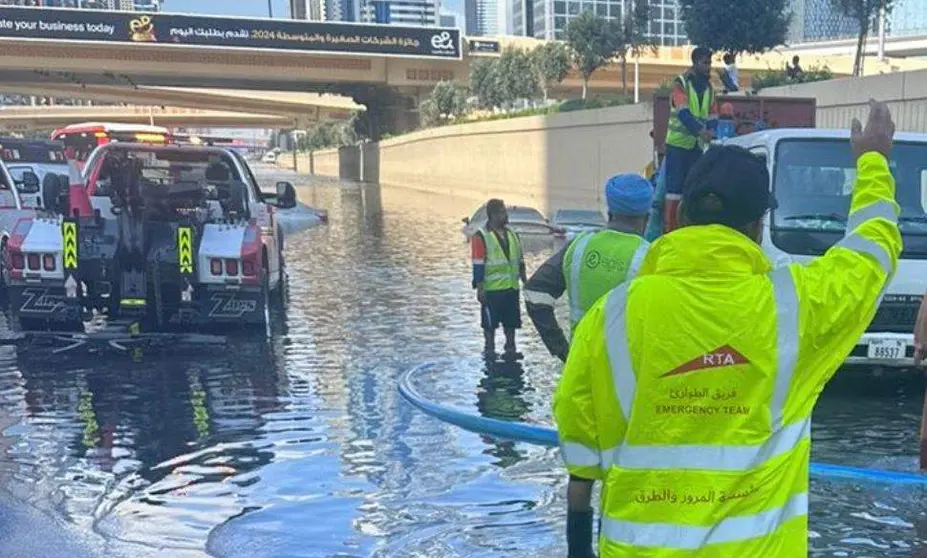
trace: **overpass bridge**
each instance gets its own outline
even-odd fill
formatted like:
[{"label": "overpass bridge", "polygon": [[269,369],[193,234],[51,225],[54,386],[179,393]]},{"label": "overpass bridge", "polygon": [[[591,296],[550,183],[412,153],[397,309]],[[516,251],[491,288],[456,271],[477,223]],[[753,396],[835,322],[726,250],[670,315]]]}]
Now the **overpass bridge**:
[{"label": "overpass bridge", "polygon": [[319,120],[348,118],[354,111],[363,111],[364,107],[353,102],[350,98],[325,94],[270,91],[231,90],[196,88],[171,88],[149,87],[128,88],[123,86],[94,85],[82,86],[71,83],[34,83],[4,82],[0,87],[4,92],[47,97],[76,98],[105,103],[129,103],[140,106],[173,107],[248,113],[282,116],[298,122],[300,126]]},{"label": "overpass bridge", "polygon": [[[529,38],[493,38],[465,39],[457,29],[368,25],[169,14],[62,9],[0,7],[0,85],[5,91],[113,100],[119,98],[137,103],[231,110],[295,118],[302,109],[282,98],[273,99],[266,91],[278,91],[277,95],[311,92],[344,94],[368,109],[364,117],[370,130],[405,130],[417,124],[417,106],[438,82],[452,80],[468,82],[470,62],[484,56],[498,56],[508,45],[528,49],[540,42]],[[689,65],[688,48],[664,48],[629,65],[627,81],[645,94]],[[612,93],[622,91],[622,69],[616,63],[594,73],[589,85],[593,93]],[[757,57],[742,57],[738,64],[745,83],[751,72],[783,66],[787,56],[780,52]],[[847,56],[802,56],[805,67],[823,61],[837,74],[848,74],[853,61]],[[583,86],[580,78],[574,71],[551,92],[554,97],[578,96]],[[206,89],[215,94],[215,103],[206,100]]]},{"label": "overpass bridge", "polygon": [[0,112],[0,130],[9,132],[62,127],[69,124],[88,121],[154,124],[167,127],[292,128],[294,124],[292,119],[285,116],[226,111],[171,107],[115,106],[64,106],[20,107],[4,107]]}]

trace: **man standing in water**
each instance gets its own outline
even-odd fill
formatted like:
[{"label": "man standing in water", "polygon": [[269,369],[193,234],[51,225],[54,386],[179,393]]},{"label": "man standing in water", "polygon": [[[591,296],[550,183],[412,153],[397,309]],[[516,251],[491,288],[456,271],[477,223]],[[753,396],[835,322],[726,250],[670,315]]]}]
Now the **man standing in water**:
[{"label": "man standing in water", "polygon": [[[858,168],[844,238],[810,263],[774,267],[760,246],[765,215],[774,206],[765,161],[740,147],[712,147],[690,171],[679,213],[685,226],[654,241],[636,278],[605,295],[586,314],[576,331],[553,406],[564,461],[572,476],[603,481],[599,551],[602,558],[719,556],[793,558],[808,554],[808,500],[811,414],[819,395],[852,350],[875,315],[883,289],[895,271],[902,247],[894,182],[889,166],[894,126],[887,105],[873,101],[865,129],[854,119],[850,146]],[[592,509],[587,511],[588,544],[571,555],[591,556]]]},{"label": "man standing in water", "polygon": [[481,307],[481,323],[485,339],[484,354],[491,358],[495,353],[495,332],[499,325],[503,326],[505,337],[505,357],[513,359],[517,356],[514,330],[521,328],[519,281],[527,282],[526,271],[520,240],[516,233],[507,227],[508,215],[504,202],[498,199],[491,199],[486,205],[488,223],[472,237],[473,286],[476,290]]}]

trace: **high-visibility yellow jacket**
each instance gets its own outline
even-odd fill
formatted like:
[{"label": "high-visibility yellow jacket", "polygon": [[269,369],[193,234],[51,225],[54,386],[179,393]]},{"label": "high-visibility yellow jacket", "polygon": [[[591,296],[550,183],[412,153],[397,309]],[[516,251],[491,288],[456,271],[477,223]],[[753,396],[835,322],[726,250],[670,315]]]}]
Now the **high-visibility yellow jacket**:
[{"label": "high-visibility yellow jacket", "polygon": [[807,265],[794,264],[774,270],[759,244],[724,226],[686,227],[653,242],[636,279],[614,289],[589,310],[577,329],[553,405],[561,443],[561,453],[572,475],[603,480],[600,550],[601,558],[752,557],[806,557],[808,489],[811,412],[821,391],[860,338],[876,312],[878,301],[894,270],[902,247],[892,178],[885,158],[873,152],[861,156],[845,239]]}]

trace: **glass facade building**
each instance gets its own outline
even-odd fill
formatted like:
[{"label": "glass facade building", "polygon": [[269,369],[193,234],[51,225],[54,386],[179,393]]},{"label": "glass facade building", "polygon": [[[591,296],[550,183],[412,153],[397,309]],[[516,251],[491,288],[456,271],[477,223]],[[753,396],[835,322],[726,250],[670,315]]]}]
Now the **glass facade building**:
[{"label": "glass facade building", "polygon": [[512,0],[511,15],[514,34],[549,40],[563,40],[566,27],[570,20],[586,9],[590,9],[598,16],[609,19],[622,18],[633,9],[633,1],[646,1],[650,7],[651,15],[650,27],[648,35],[660,46],[678,46],[687,44],[687,39],[676,0]]}]

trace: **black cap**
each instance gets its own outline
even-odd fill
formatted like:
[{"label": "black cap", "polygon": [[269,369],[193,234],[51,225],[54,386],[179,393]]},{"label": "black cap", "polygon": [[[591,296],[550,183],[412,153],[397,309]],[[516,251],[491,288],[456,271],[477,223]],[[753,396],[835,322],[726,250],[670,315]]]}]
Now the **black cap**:
[{"label": "black cap", "polygon": [[682,204],[686,219],[693,225],[721,224],[738,229],[749,223],[760,220],[769,209],[775,209],[777,204],[770,190],[770,177],[764,160],[739,146],[714,146],[701,156],[691,169],[685,180]]}]

